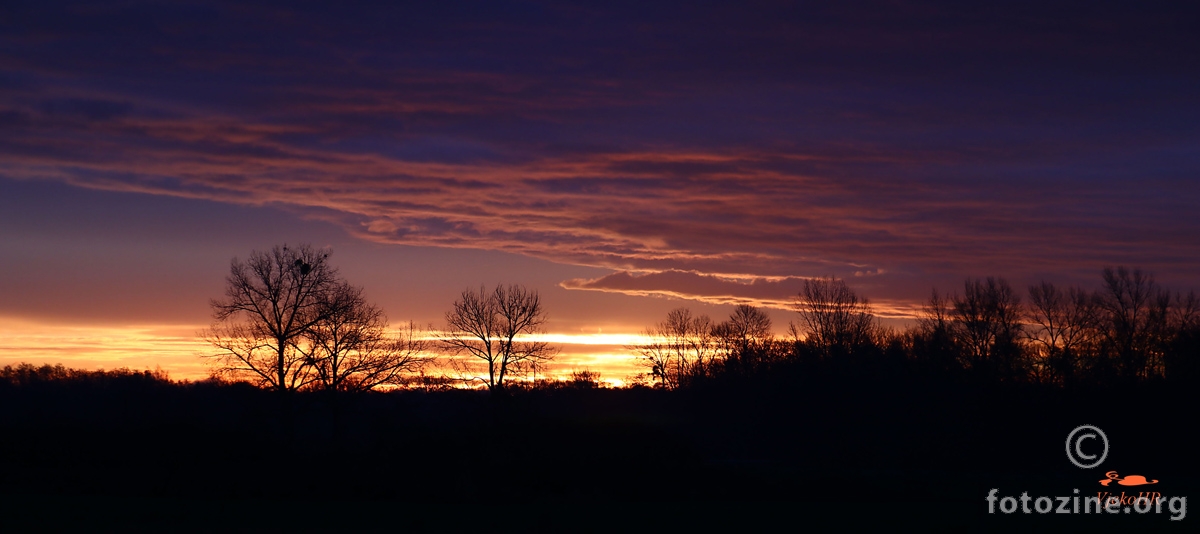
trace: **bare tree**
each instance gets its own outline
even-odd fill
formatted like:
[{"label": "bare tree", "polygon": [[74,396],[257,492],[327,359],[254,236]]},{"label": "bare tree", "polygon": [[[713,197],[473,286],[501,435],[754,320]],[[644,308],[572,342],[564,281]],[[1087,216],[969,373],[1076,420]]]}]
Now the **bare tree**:
[{"label": "bare tree", "polygon": [[711,319],[705,315],[694,316],[688,308],[678,308],[668,313],[667,319],[644,331],[643,336],[648,340],[645,344],[629,347],[642,357],[642,361],[651,369],[650,376],[658,379],[661,387],[672,389],[677,387],[689,378],[703,371],[705,365],[715,357],[718,348],[713,333],[713,325]]},{"label": "bare tree", "polygon": [[964,284],[964,295],[953,295],[953,318],[960,338],[972,365],[978,365],[995,357],[1009,360],[1021,336],[1021,296],[1015,293],[1006,280],[989,276],[983,280],[967,280]]},{"label": "bare tree", "polygon": [[266,252],[254,251],[247,261],[232,260],[229,274],[226,279],[226,294],[224,299],[211,301],[215,323],[202,336],[222,351],[211,356],[217,363],[216,374],[248,379],[263,386],[283,391],[304,387],[314,378],[304,357],[295,347],[296,340],[324,317],[324,299],[337,280],[336,270],[327,264],[328,252],[303,245],[293,248],[283,245]]},{"label": "bare tree", "polygon": [[772,335],[771,331],[772,323],[770,317],[760,309],[746,304],[741,304],[736,307],[728,320],[718,325],[721,332],[728,336],[738,344],[743,347],[770,339]]},{"label": "bare tree", "polygon": [[1170,332],[1165,342],[1163,364],[1165,377],[1174,380],[1195,380],[1200,377],[1200,358],[1196,358],[1200,351],[1200,299],[1194,291],[1190,291],[1186,294],[1176,293],[1170,310],[1169,323]]},{"label": "bare tree", "polygon": [[960,355],[961,349],[954,325],[951,308],[951,298],[934,288],[927,303],[923,304],[915,329],[910,333],[909,339],[912,345],[912,352],[917,364],[938,373],[951,373],[961,368]]},{"label": "bare tree", "polygon": [[1170,320],[1171,328],[1178,330],[1194,330],[1200,328],[1200,297],[1194,292],[1188,292],[1188,294],[1176,293],[1174,302],[1171,305],[1171,313]]},{"label": "bare tree", "polygon": [[1099,302],[1105,327],[1106,342],[1115,359],[1119,373],[1128,379],[1145,378],[1161,371],[1160,355],[1156,342],[1165,326],[1171,302],[1169,293],[1158,288],[1152,275],[1144,273],[1139,269],[1130,270],[1125,267],[1103,269],[1103,287],[1099,294]]},{"label": "bare tree", "polygon": [[1200,328],[1200,297],[1194,291],[1190,291],[1186,294],[1176,293],[1170,311],[1169,323],[1172,328],[1178,331],[1190,331]]},{"label": "bare tree", "polygon": [[522,337],[540,333],[546,319],[538,293],[517,285],[497,285],[491,292],[482,287],[478,291],[464,290],[451,311],[446,314],[447,328],[441,341],[448,350],[457,355],[463,354],[481,361],[486,368],[488,378],[472,377],[485,383],[490,390],[501,390],[510,373],[524,373],[553,359],[557,351],[544,341],[523,340]]},{"label": "bare tree", "polygon": [[601,379],[601,373],[585,368],[581,370],[572,371],[570,380],[566,383],[571,387],[578,389],[594,389],[602,387]]},{"label": "bare tree", "polygon": [[763,311],[750,305],[743,304],[737,306],[729,319],[713,327],[713,335],[718,341],[727,369],[742,372],[752,371],[769,353],[767,349],[773,339],[771,318]]},{"label": "bare tree", "polygon": [[951,303],[949,298],[934,288],[928,301],[922,307],[917,326],[919,332],[928,335],[937,335],[948,333],[951,327]]},{"label": "bare tree", "polygon": [[382,310],[366,301],[361,288],[341,282],[327,292],[322,317],[307,330],[297,345],[315,376],[315,386],[330,391],[366,391],[382,385],[400,385],[409,373],[420,371],[431,360],[426,341],[411,321],[394,334],[389,334],[387,319]]},{"label": "bare tree", "polygon": [[1070,382],[1080,367],[1080,358],[1095,339],[1098,323],[1098,310],[1094,295],[1078,287],[1070,287],[1065,292],[1051,283],[1045,281],[1029,287],[1030,303],[1027,313],[1029,325],[1026,334],[1041,363],[1040,368],[1051,375],[1042,378],[1061,383]]},{"label": "bare tree", "polygon": [[843,280],[831,277],[805,280],[803,290],[794,300],[793,307],[801,316],[802,324],[792,323],[789,328],[795,340],[803,339],[827,356],[834,354],[850,354],[863,347],[872,345],[876,332],[876,322],[867,299],[858,297]]}]

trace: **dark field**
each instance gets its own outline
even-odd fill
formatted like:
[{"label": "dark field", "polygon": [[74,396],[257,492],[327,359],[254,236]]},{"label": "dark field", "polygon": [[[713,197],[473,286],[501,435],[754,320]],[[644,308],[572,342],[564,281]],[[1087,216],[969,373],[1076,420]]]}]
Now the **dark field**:
[{"label": "dark field", "polygon": [[[1198,398],[1197,389],[1169,383],[1072,390],[1037,385],[937,380],[902,371],[890,376],[871,376],[811,366],[759,380],[715,382],[675,391],[573,387],[493,393],[469,391],[405,391],[332,397],[321,393],[282,394],[240,385],[170,383],[147,373],[88,373],[0,385],[3,523],[15,529],[90,530],[107,526],[153,530],[383,530],[522,530],[591,531],[711,529],[766,531],[916,524],[954,529],[1087,528],[1121,525],[1136,528],[1184,528],[1195,520],[1170,521],[1171,512],[1123,515],[989,514],[985,498],[992,487],[1002,496],[1095,495],[1107,470],[1161,480],[1157,485],[1114,489],[1132,491],[1150,488],[1167,496],[1196,494],[1197,466],[1192,425]],[[1104,430],[1111,446],[1104,465],[1084,471],[1064,457],[1065,436],[1081,423]]]}]

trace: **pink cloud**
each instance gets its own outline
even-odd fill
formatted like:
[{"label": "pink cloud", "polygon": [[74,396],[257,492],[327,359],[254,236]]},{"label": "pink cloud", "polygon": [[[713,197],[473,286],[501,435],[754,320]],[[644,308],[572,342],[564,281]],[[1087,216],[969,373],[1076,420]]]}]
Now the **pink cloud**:
[{"label": "pink cloud", "polygon": [[[242,204],[287,206],[308,217],[335,222],[360,238],[384,243],[502,250],[561,262],[623,270],[721,272],[790,277],[833,275],[848,278],[863,272],[999,272],[1087,268],[1127,258],[1159,257],[1166,266],[1195,256],[1186,226],[1158,226],[1159,220],[1097,214],[1080,202],[1114,203],[1113,192],[1079,196],[1060,184],[1048,193],[1016,187],[883,178],[886,169],[931,165],[917,155],[846,146],[824,155],[796,153],[786,147],[752,150],[733,147],[719,151],[675,149],[553,154],[507,161],[448,162],[416,161],[291,142],[288,137],[308,133],[307,127],[241,121],[230,118],[156,118],[117,117],[72,135],[34,135],[8,140],[9,147],[0,169],[8,177],[58,179],[89,188],[179,196]],[[1122,200],[1144,214],[1146,201],[1135,197]]]},{"label": "pink cloud", "polygon": [[[700,273],[691,271],[669,270],[660,272],[640,273],[621,271],[595,279],[574,279],[563,281],[560,285],[566,289],[611,292],[633,295],[684,299],[713,304],[735,305],[742,304],[791,311],[795,311],[796,297],[802,293],[806,277],[760,277],[744,275],[721,275]],[[913,318],[917,309],[913,304],[893,301],[872,304],[877,315],[888,318]]]}]

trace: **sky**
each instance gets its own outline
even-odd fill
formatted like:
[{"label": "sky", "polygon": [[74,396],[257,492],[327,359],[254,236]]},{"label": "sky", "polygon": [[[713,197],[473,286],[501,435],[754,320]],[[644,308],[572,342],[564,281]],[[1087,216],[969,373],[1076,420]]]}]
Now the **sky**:
[{"label": "sky", "polygon": [[197,331],[212,321],[209,299],[221,296],[230,261],[285,242],[330,247],[332,263],[397,322],[444,326],[444,315],[464,288],[518,282],[541,293],[552,333],[582,338],[564,348],[561,369],[591,367],[618,379],[636,371],[620,336],[642,331],[682,305],[721,320],[740,302],[767,307],[780,335],[797,316],[789,305],[807,277],[842,277],[887,320],[905,325],[934,288],[953,293],[968,277],[1003,276],[1019,289],[1040,280],[1095,287],[1104,266],[1140,267],[1174,290],[1200,289],[1200,8],[1177,2],[780,2],[496,2],[376,3],[242,2],[9,2],[0,9],[0,362],[58,362],[79,367],[161,367],[179,378],[204,376]]}]

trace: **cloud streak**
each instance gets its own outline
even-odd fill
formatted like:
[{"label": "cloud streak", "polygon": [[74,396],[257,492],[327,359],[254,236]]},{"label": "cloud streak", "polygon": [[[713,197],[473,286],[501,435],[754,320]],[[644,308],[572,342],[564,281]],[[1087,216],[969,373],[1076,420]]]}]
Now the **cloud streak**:
[{"label": "cloud streak", "polygon": [[[561,286],[567,289],[610,292],[634,295],[693,300],[711,304],[728,305],[748,304],[754,306],[790,311],[796,311],[797,296],[802,294],[806,277],[762,277],[743,275],[718,275],[676,270],[658,272],[640,273],[621,271],[595,279],[572,279],[561,282]],[[872,302],[873,311],[881,318],[910,319],[917,316],[917,307],[909,303],[884,300],[880,302]]]},{"label": "cloud streak", "polygon": [[[1189,214],[1200,199],[1193,177],[1200,168],[1200,109],[1191,93],[1200,74],[1179,61],[1200,52],[1185,30],[1192,14],[1153,8],[1126,13],[1102,6],[1084,16],[1057,4],[998,12],[933,1],[902,7],[887,3],[797,11],[770,5],[735,11],[666,3],[634,8],[530,4],[526,13],[433,7],[327,12],[317,8],[199,2],[188,11],[166,7],[16,8],[0,40],[0,177],[60,181],[89,188],[283,207],[305,217],[335,223],[361,239],[384,243],[497,250],[619,271],[602,279],[565,281],[563,287],[784,307],[803,277],[833,275],[851,279],[878,300],[910,300],[961,276],[997,273],[1026,278],[1054,272],[1083,275],[1111,263],[1140,264],[1170,279],[1195,282],[1194,267],[1200,259],[1200,223]],[[735,282],[714,273],[744,275]]]}]

